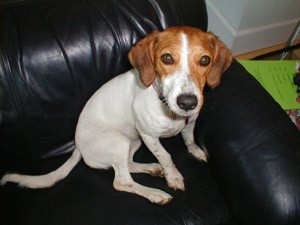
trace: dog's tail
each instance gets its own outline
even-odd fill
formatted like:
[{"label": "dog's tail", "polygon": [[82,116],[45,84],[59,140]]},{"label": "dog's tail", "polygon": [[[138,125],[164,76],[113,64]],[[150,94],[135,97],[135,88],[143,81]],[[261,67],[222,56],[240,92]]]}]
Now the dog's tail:
[{"label": "dog's tail", "polygon": [[0,182],[1,185],[3,185],[7,183],[7,182],[11,182],[18,183],[20,187],[26,187],[34,189],[51,187],[52,186],[57,182],[65,178],[77,164],[80,161],[81,157],[81,153],[75,148],[72,155],[71,156],[63,165],[54,171],[44,175],[32,176],[28,175],[14,174],[8,174],[4,175]]}]

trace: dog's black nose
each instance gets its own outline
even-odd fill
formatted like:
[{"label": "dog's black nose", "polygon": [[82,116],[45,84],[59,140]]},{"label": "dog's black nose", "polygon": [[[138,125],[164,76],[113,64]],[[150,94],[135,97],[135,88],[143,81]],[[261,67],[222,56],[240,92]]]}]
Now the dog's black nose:
[{"label": "dog's black nose", "polygon": [[182,94],[177,97],[177,105],[182,109],[186,111],[192,110],[197,106],[198,102],[197,97],[195,95],[191,94]]}]

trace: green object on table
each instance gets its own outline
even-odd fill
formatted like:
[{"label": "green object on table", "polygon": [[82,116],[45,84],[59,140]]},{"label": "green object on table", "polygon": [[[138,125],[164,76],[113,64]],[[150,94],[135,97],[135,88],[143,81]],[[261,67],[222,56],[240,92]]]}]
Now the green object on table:
[{"label": "green object on table", "polygon": [[298,96],[296,92],[297,88],[293,81],[293,75],[297,72],[296,67],[297,60],[250,60],[239,60],[240,63],[245,67],[247,71],[255,77],[261,84],[271,95],[281,106],[284,110],[295,109],[300,109],[300,104],[296,100]]}]

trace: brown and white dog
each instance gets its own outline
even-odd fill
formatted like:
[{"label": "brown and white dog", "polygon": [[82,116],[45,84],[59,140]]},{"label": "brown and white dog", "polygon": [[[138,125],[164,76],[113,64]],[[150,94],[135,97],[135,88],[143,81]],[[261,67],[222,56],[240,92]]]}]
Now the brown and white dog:
[{"label": "brown and white dog", "polygon": [[[228,67],[233,59],[227,47],[211,33],[207,33],[195,28],[187,27],[171,27],[162,32],[154,31],[138,43],[129,53],[129,60],[135,68],[114,78],[101,87],[89,100],[82,111],[77,125],[75,137],[76,147],[71,157],[58,169],[48,174],[39,176],[32,176],[16,174],[5,174],[0,183],[15,182],[22,186],[33,188],[43,188],[51,186],[68,175],[82,157],[87,165],[93,168],[102,169],[113,168],[115,172],[113,185],[115,189],[134,193],[144,197],[157,204],[167,204],[173,197],[160,190],[140,185],[132,180],[130,173],[146,173],[165,177],[170,188],[181,190],[185,189],[183,177],[174,165],[170,156],[161,144],[159,138],[172,136],[181,132],[188,151],[199,160],[207,161],[206,154],[195,144],[193,133],[195,122],[203,102],[203,90],[206,83],[212,88],[216,87],[221,79],[221,75]],[[159,163],[144,164],[133,162],[133,156],[141,145],[142,140],[157,159]]]}]

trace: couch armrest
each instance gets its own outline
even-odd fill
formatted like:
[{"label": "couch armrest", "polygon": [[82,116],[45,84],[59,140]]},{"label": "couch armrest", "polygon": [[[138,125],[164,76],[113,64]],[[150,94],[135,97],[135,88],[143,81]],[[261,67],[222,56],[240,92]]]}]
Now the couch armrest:
[{"label": "couch armrest", "polygon": [[213,90],[207,90],[205,104],[200,114],[195,131],[197,140],[210,154],[209,164],[216,177],[234,216],[243,224],[275,224],[300,224],[300,133],[283,110],[261,86],[238,62],[234,61],[223,77],[221,84]]}]

